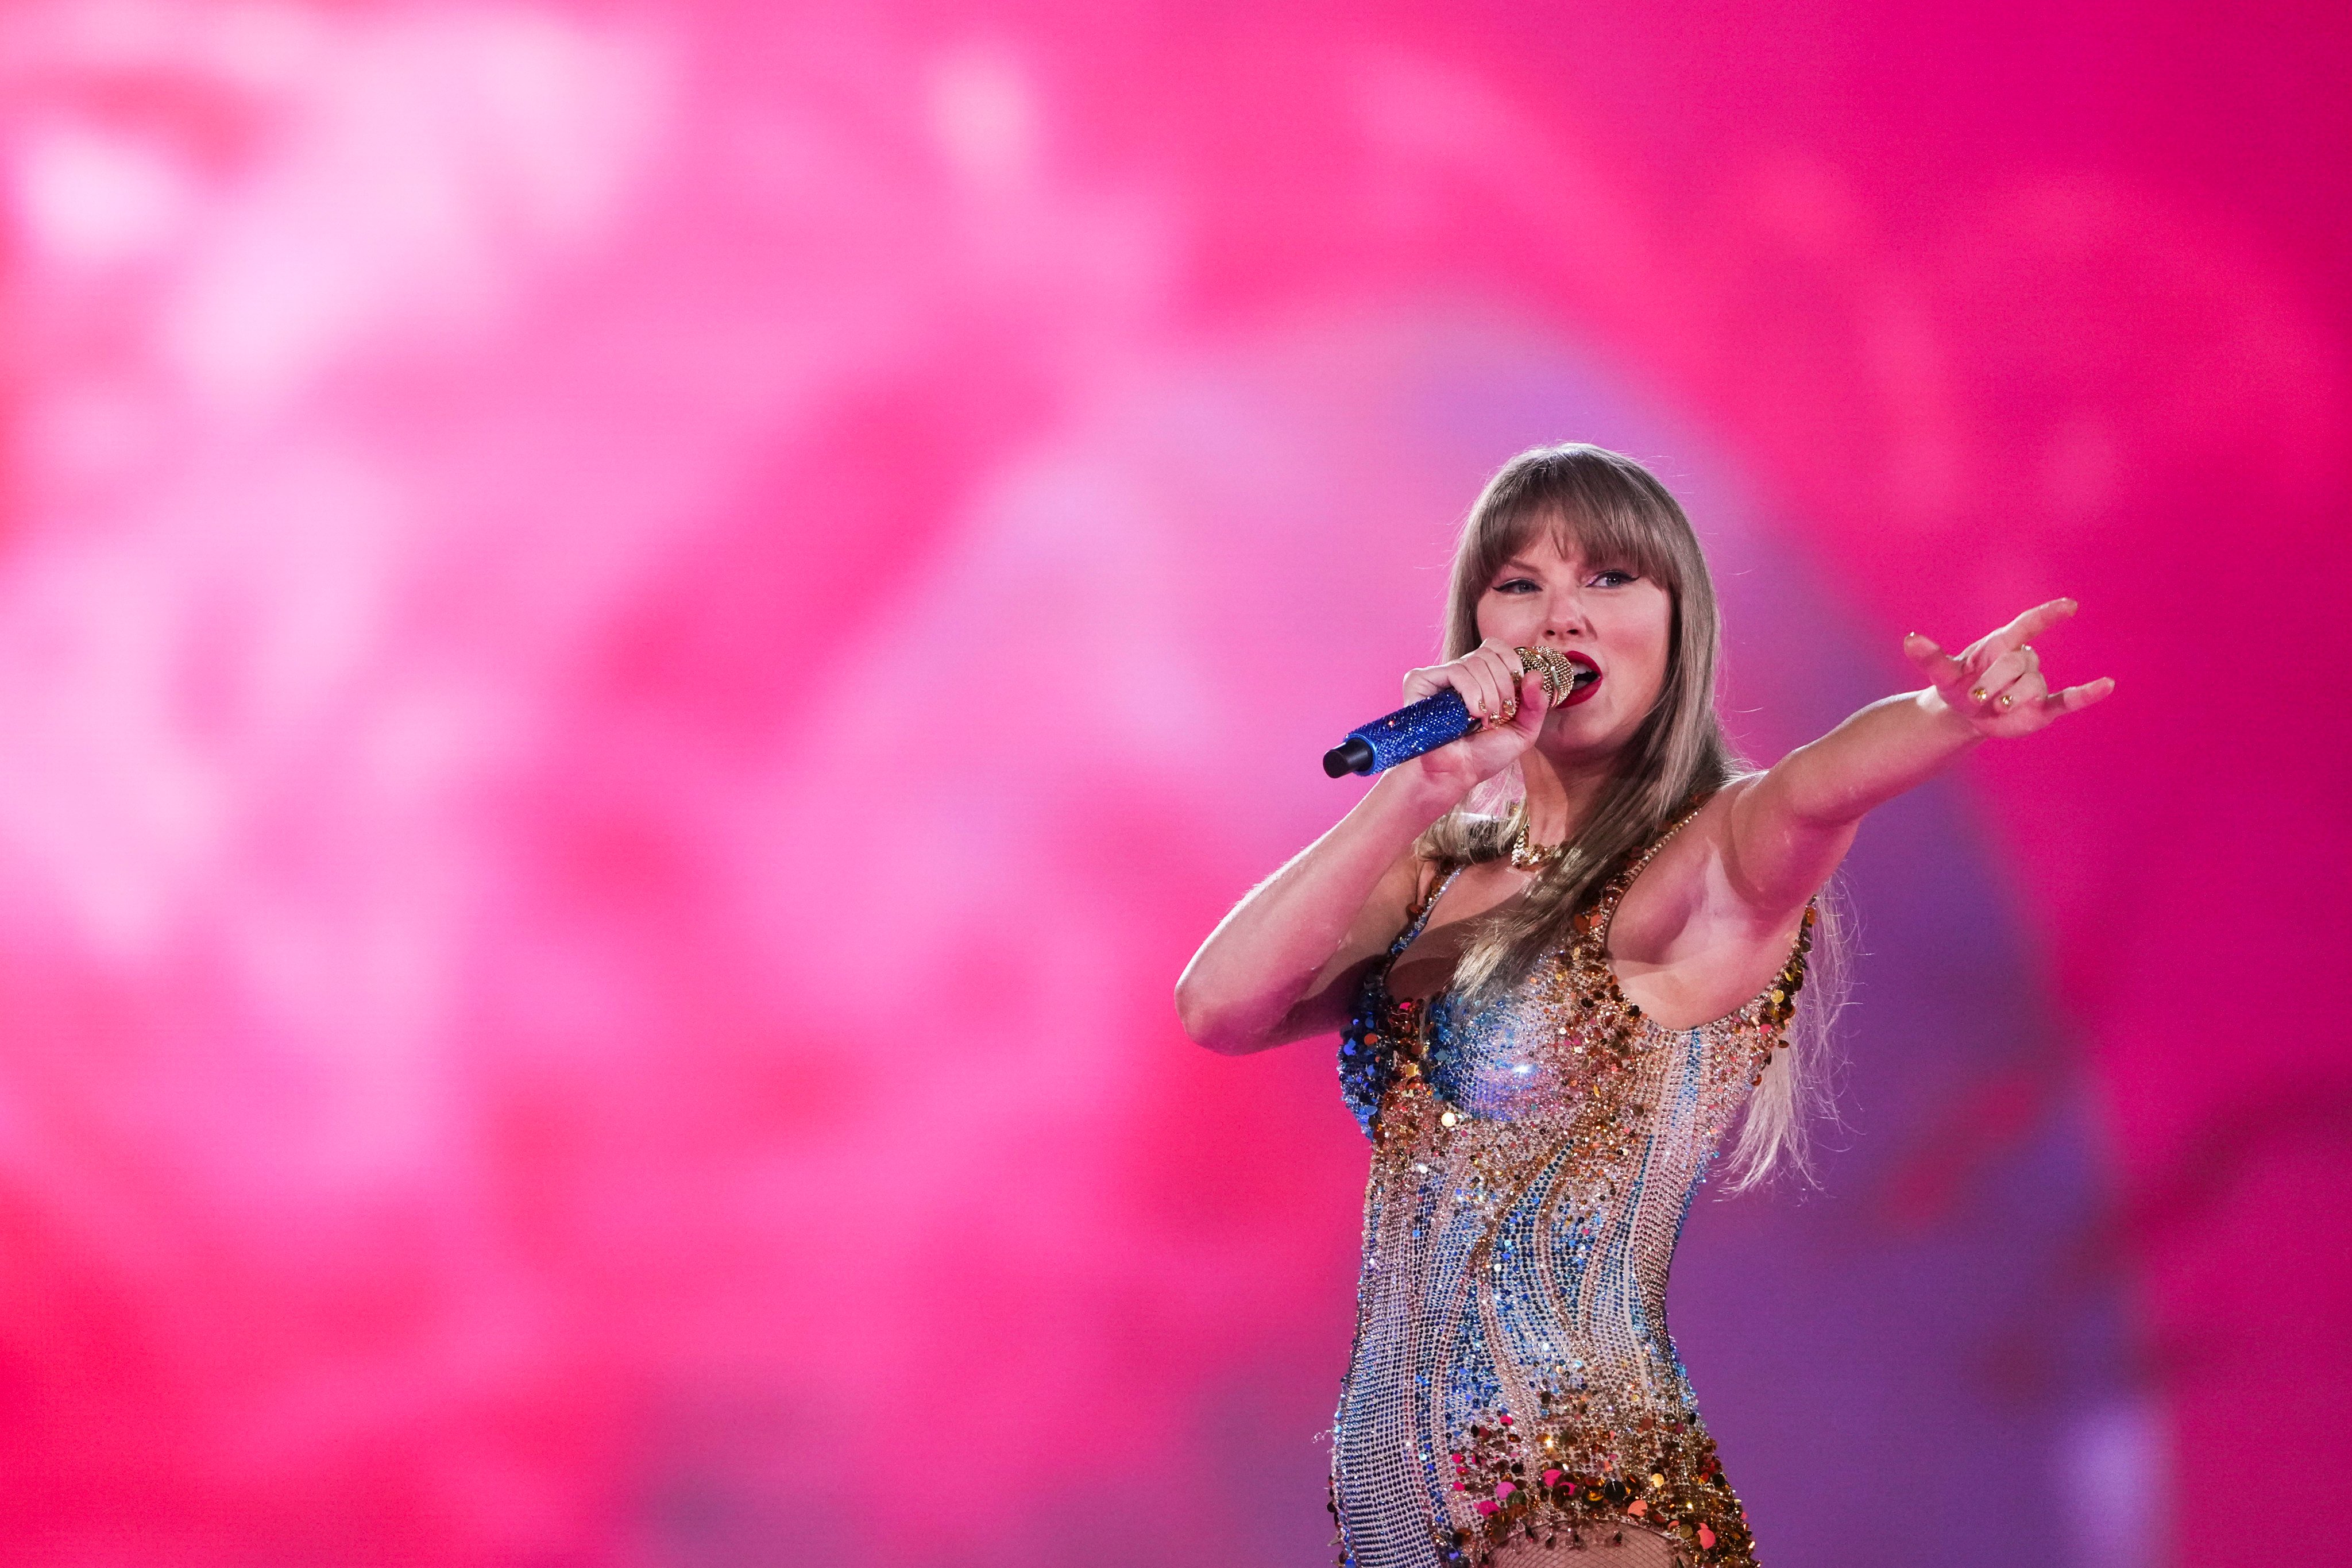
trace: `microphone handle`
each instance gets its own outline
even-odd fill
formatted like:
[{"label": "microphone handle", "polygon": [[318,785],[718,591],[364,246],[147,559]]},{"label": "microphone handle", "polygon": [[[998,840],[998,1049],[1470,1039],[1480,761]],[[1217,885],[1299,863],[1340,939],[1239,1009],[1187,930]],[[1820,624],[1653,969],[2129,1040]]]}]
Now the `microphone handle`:
[{"label": "microphone handle", "polygon": [[1449,687],[1353,731],[1323,758],[1326,773],[1334,779],[1350,773],[1372,774],[1465,736],[1478,724],[1458,693]]}]

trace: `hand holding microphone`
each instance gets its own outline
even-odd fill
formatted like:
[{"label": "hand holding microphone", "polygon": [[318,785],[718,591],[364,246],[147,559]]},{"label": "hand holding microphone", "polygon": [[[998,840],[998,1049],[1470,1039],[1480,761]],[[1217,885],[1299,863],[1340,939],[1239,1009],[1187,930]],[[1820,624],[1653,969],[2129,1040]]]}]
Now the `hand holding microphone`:
[{"label": "hand holding microphone", "polygon": [[1533,742],[1549,710],[1571,693],[1601,679],[1591,661],[1547,648],[1515,648],[1491,638],[1465,657],[1437,667],[1412,671],[1405,679],[1406,707],[1357,729],[1324,757],[1325,772],[1335,778],[1349,773],[1373,773],[1467,737],[1470,742],[1465,762],[1475,774],[1464,787],[1499,771]]}]

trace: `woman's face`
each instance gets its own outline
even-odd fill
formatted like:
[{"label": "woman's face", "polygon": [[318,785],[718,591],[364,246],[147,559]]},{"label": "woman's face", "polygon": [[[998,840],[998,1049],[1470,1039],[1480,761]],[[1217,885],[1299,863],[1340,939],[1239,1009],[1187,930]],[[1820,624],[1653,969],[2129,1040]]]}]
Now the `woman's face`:
[{"label": "woman's face", "polygon": [[1612,754],[1632,737],[1660,695],[1666,669],[1673,620],[1673,601],[1665,586],[1637,575],[1630,562],[1583,558],[1581,546],[1548,528],[1536,533],[1494,574],[1478,601],[1476,617],[1481,638],[1497,638],[1514,647],[1550,647],[1596,669],[1601,679],[1580,688],[1548,713],[1537,746],[1564,761]]}]

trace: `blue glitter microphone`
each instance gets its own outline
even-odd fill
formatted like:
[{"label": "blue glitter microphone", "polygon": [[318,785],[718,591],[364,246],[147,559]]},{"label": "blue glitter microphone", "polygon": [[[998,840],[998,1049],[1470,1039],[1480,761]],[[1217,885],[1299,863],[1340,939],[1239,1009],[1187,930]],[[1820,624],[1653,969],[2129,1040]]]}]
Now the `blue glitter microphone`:
[{"label": "blue glitter microphone", "polygon": [[[1372,774],[1467,735],[1479,725],[1458,693],[1449,687],[1350,731],[1339,745],[1324,754],[1323,764],[1328,776],[1338,778],[1351,773]],[[1562,696],[1598,677],[1596,672],[1549,649],[1517,648],[1523,673],[1538,673],[1543,681],[1548,703],[1557,704]]]}]

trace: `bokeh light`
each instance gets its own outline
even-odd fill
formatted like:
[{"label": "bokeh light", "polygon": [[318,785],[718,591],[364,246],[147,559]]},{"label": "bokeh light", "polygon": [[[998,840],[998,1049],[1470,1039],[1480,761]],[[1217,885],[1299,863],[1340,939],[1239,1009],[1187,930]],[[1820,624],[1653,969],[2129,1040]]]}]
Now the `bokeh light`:
[{"label": "bokeh light", "polygon": [[1169,988],[1214,918],[1354,798],[1315,763],[1433,647],[1448,535],[1487,472],[1526,445],[1591,438],[1651,459],[1691,506],[1726,588],[1734,728],[1764,762],[1905,680],[1903,630],[1961,642],[2055,593],[2084,605],[2047,653],[2118,696],[2034,743],[1990,750],[1868,826],[1847,876],[1866,950],[1822,1190],[1696,1205],[1675,1277],[1675,1331],[1772,1563],[2159,1566],[2328,1561],[2345,1493],[2352,1081],[2334,989],[2347,949],[2345,661],[2352,189],[2339,102],[2352,26],[2319,7],[1650,5],[1314,7],[30,0],[0,16],[0,1280],[1,1558],[46,1564],[1285,1565],[1328,1561],[1320,1445],[1347,1350],[1364,1152],[1320,1044],[1229,1061],[1182,1041]]}]

